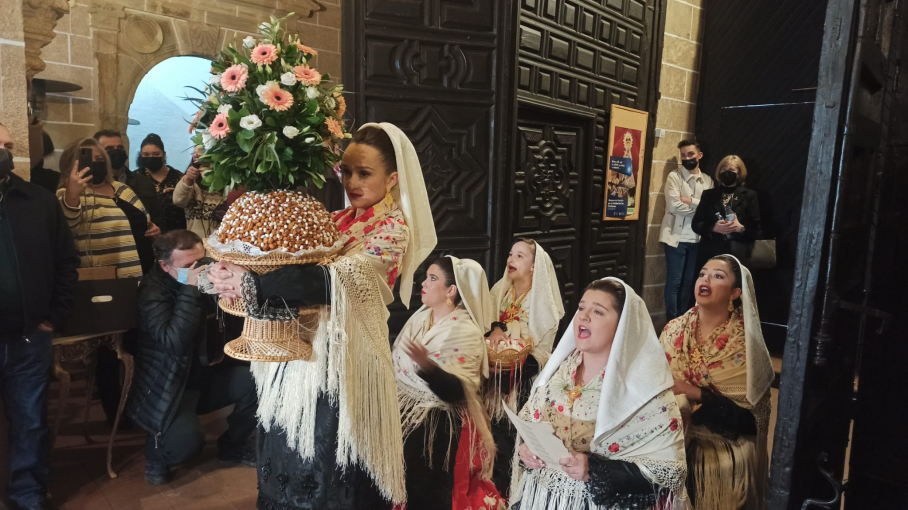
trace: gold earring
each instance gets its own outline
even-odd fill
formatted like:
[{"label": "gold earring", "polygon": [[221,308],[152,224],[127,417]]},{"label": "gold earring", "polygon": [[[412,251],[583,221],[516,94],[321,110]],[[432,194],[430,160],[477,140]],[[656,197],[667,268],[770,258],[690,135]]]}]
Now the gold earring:
[{"label": "gold earring", "polygon": [[384,202],[387,207],[389,207],[393,206],[394,200],[393,195],[392,195],[390,190],[386,190],[386,195],[384,199]]},{"label": "gold earring", "polygon": [[734,302],[730,300],[728,306],[728,310],[730,313],[735,311],[736,306],[735,308]]},{"label": "gold earring", "polygon": [[446,302],[449,306],[453,306],[454,305],[453,301],[449,298],[448,299],[447,297]]}]

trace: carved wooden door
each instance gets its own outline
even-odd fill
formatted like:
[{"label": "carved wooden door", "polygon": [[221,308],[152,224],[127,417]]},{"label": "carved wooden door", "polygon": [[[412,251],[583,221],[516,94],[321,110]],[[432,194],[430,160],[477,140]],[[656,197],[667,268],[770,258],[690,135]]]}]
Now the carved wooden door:
[{"label": "carved wooden door", "polygon": [[[615,104],[655,112],[655,95],[661,51],[663,1],[651,0],[521,0],[518,31],[517,94],[517,163],[511,172],[512,200],[512,236],[527,236],[538,240],[553,255],[568,313],[577,305],[579,291],[590,281],[607,276],[619,276],[641,292],[648,201],[649,171],[644,176],[640,221],[603,221],[605,158],[611,105]],[[652,147],[654,115],[651,115],[646,147]],[[644,163],[644,169],[651,166],[651,149]]]},{"label": "carved wooden door", "polygon": [[[368,121],[391,122],[402,129],[414,144],[421,161],[439,241],[436,252],[475,259],[489,270],[500,257],[501,230],[507,225],[498,208],[508,200],[502,193],[503,160],[507,154],[510,107],[510,69],[514,13],[510,3],[491,0],[359,0],[344,2],[344,80],[354,128]],[[392,332],[398,331],[409,315],[400,305],[394,305],[390,322]],[[415,291],[412,307],[419,307],[419,293]],[[423,277],[417,273],[417,286]]]}]

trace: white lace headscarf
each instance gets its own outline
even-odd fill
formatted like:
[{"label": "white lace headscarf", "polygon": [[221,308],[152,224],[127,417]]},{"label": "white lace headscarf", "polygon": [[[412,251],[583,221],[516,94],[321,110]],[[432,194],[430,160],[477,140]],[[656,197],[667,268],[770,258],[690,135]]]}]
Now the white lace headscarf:
[{"label": "white lace headscarf", "polygon": [[[534,343],[532,354],[539,364],[540,368],[544,367],[551,355],[559,323],[565,313],[564,307],[553,263],[550,257],[538,242],[535,245],[534,269],[531,289],[525,300],[529,323],[528,326]],[[511,289],[511,283],[508,277],[507,268],[504,276],[496,283],[491,292],[495,304],[501,303],[503,297]],[[493,315],[490,321],[498,320],[497,315]],[[484,329],[488,330],[490,325],[486,325]]]}]

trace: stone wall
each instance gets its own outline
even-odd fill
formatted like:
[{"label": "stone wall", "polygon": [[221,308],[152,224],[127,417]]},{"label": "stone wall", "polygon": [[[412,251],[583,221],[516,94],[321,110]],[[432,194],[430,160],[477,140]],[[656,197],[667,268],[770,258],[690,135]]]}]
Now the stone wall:
[{"label": "stone wall", "polygon": [[25,48],[22,11],[22,0],[1,0],[0,5],[0,122],[8,128],[12,134],[15,146],[13,153],[17,173],[27,178],[29,166],[28,118],[27,101],[27,83],[25,73]]},{"label": "stone wall", "polygon": [[129,107],[136,89],[143,76],[155,65],[169,57],[185,55],[213,58],[227,44],[241,40],[247,35],[257,33],[257,26],[271,16],[282,17],[293,11],[294,15],[287,26],[300,34],[304,43],[319,51],[313,65],[339,79],[340,75],[340,33],[341,19],[340,0],[154,0],[76,0],[69,13],[56,24],[57,37],[41,53],[48,67],[36,77],[65,81],[80,85],[83,89],[72,94],[48,94],[45,127],[59,150],[72,141],[91,135],[100,128],[118,129],[125,134]]},{"label": "stone wall", "polygon": [[650,186],[649,208],[647,216],[648,225],[643,296],[657,326],[665,323],[663,290],[666,278],[664,248],[658,241],[660,227],[665,205],[663,193],[665,181],[668,173],[679,166],[677,145],[680,140],[694,136],[701,50],[704,0],[668,0],[660,85],[661,98],[658,105],[656,128],[665,130],[665,137],[657,138],[653,150],[653,162]]}]

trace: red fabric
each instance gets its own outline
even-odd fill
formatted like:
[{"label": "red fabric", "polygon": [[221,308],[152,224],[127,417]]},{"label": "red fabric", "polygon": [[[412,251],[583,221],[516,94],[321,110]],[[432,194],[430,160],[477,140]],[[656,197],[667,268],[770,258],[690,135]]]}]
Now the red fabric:
[{"label": "red fabric", "polygon": [[[481,479],[482,459],[478,451],[470,464],[470,444],[481,445],[481,437],[469,420],[465,420],[461,433],[455,462],[452,510],[495,510],[502,504],[502,508],[506,508],[507,503],[500,495],[492,482]],[[494,502],[488,503],[485,498],[492,498]]]}]

